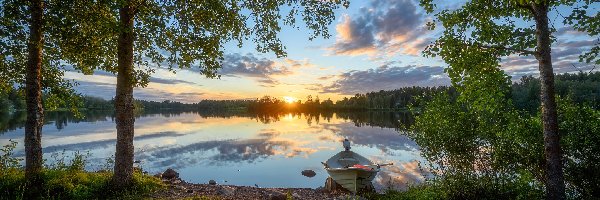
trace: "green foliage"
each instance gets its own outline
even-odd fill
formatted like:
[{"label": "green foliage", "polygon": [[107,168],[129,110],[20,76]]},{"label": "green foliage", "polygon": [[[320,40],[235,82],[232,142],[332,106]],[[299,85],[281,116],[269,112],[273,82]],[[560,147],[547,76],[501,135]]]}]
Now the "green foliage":
[{"label": "green foliage", "polygon": [[574,191],[572,192],[583,197],[600,197],[600,168],[600,146],[597,141],[600,141],[600,111],[593,109],[589,106],[573,104],[569,99],[558,102],[564,105],[560,107],[559,112],[560,128],[560,132],[564,134],[562,144],[564,146],[565,178]]},{"label": "green foliage", "polygon": [[[46,42],[43,46],[42,73],[41,83],[43,92],[45,95],[44,101],[45,107],[49,110],[55,109],[60,105],[75,111],[79,103],[78,98],[79,94],[72,89],[75,83],[69,80],[63,79],[64,72],[69,60],[64,55],[68,54],[70,50],[77,51],[84,51],[81,49],[72,49],[55,42],[62,33],[63,28],[56,28],[58,22],[64,21],[65,15],[58,14],[58,10],[67,8],[58,1],[45,1],[46,5],[46,10],[42,26],[44,31],[43,36]],[[9,92],[15,90],[14,86],[21,90],[25,85],[25,68],[27,61],[27,45],[29,37],[29,22],[30,14],[28,8],[30,3],[17,0],[5,0],[0,2],[0,53],[0,79],[3,80],[0,86],[0,94],[4,92]],[[21,109],[25,106],[15,105],[16,109]]]},{"label": "green foliage", "polygon": [[454,175],[433,179],[424,184],[412,187],[403,192],[391,190],[380,196],[373,199],[408,199],[454,199],[458,200],[467,199],[543,199],[543,191],[532,187],[526,182],[521,182],[518,180],[508,180],[501,177],[496,177],[482,176],[478,177],[467,175],[460,175],[454,174]]},{"label": "green foliage", "polygon": [[5,170],[12,169],[16,169],[20,167],[19,163],[23,160],[22,159],[13,157],[13,150],[16,148],[17,142],[12,140],[9,140],[10,144],[4,145],[1,150],[2,154],[0,157],[0,169],[2,173],[0,173],[0,175],[7,175],[4,173],[8,171]]},{"label": "green foliage", "polygon": [[[600,72],[595,72],[591,73],[583,73],[571,74],[567,73],[563,74],[559,74],[555,76],[555,82],[556,94],[563,97],[568,96],[577,104],[586,104],[596,109],[600,108]],[[512,99],[516,108],[534,113],[538,112],[540,105],[540,98],[539,94],[540,90],[540,84],[539,79],[531,76],[524,76],[517,82],[513,83],[512,88]]]},{"label": "green foliage", "polygon": [[[66,16],[68,20],[57,21],[50,29],[57,33],[55,43],[67,49],[61,56],[72,62],[74,68],[86,74],[90,74],[97,70],[103,70],[116,73],[117,51],[117,38],[121,30],[119,23],[119,8],[129,5],[135,9],[134,37],[134,63],[136,67],[133,74],[134,84],[138,86],[147,86],[149,76],[158,66],[170,69],[195,67],[199,73],[211,78],[218,78],[217,70],[221,67],[224,45],[229,42],[235,42],[240,46],[246,41],[250,40],[256,46],[256,50],[263,53],[273,52],[278,56],[286,56],[285,48],[277,36],[281,29],[280,22],[295,27],[299,18],[311,32],[309,40],[320,36],[329,37],[328,27],[335,17],[333,10],[350,5],[347,0],[325,1],[316,1],[294,0],[290,1],[272,0],[264,1],[246,0],[224,1],[178,1],[174,0],[162,1],[151,0],[145,1],[83,1],[70,0],[61,2],[62,6],[71,9],[56,9],[56,15]],[[290,12],[284,12],[283,6],[288,6]]]},{"label": "green foliage", "polygon": [[[458,197],[467,199],[480,198],[489,198],[506,193],[508,199],[523,198],[541,198],[545,178],[542,129],[539,113],[532,115],[527,112],[521,112],[512,107],[508,98],[496,104],[505,105],[503,112],[487,112],[460,99],[452,99],[443,93],[427,103],[422,114],[416,117],[414,126],[409,134],[421,147],[422,155],[430,162],[432,170],[444,184],[469,185],[456,190],[444,186],[444,191],[457,195],[461,191],[470,192],[491,190],[484,193],[473,193]],[[559,126],[563,142],[565,179],[567,183],[567,189],[571,198],[595,198],[599,197],[600,173],[596,172],[600,165],[600,144],[594,141],[600,140],[600,112],[585,104],[575,104],[571,99],[559,99]],[[472,191],[463,188],[474,188]],[[430,187],[440,187],[434,184]]]},{"label": "green foliage", "polygon": [[[131,188],[121,189],[115,189],[110,187],[110,181],[112,176],[112,172],[88,172],[83,170],[85,166],[87,156],[76,152],[68,164],[65,160],[66,156],[62,153],[52,157],[55,159],[52,165],[46,166],[41,175],[42,183],[41,192],[37,194],[36,198],[45,199],[121,199],[125,198],[138,199],[163,187],[162,182],[156,178],[136,172],[134,175],[134,183]],[[16,158],[11,157],[12,151],[16,145],[16,142],[12,142],[2,149],[3,154],[0,159],[0,199],[23,199],[26,194],[28,183],[23,170],[19,164],[21,160]]]}]

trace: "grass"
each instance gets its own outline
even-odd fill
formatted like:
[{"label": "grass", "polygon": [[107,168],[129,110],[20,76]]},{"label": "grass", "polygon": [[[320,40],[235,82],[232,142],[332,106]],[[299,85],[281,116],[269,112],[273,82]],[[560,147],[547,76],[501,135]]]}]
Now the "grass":
[{"label": "grass", "polygon": [[0,199],[27,199],[31,198],[48,199],[139,199],[164,187],[163,183],[159,179],[139,173],[134,173],[134,184],[129,188],[116,190],[111,187],[110,182],[112,176],[112,172],[88,172],[81,170],[70,170],[44,169],[41,174],[42,183],[40,189],[34,194],[28,191],[27,182],[23,169],[9,169],[3,172],[0,181]]},{"label": "grass", "polygon": [[69,163],[65,162],[65,158],[64,153],[57,156],[52,156],[55,161],[53,164],[45,166],[39,175],[39,181],[35,187],[30,187],[28,180],[25,177],[25,173],[20,163],[21,159],[13,157],[12,150],[16,147],[16,142],[11,142],[11,144],[5,146],[1,149],[2,155],[0,155],[0,200],[7,199],[85,199],[141,199],[165,187],[161,180],[157,178],[142,174],[138,169],[134,174],[134,180],[132,185],[127,188],[113,188],[110,183],[113,173],[108,170],[104,170],[97,172],[89,172],[84,170],[87,155],[75,153]]}]

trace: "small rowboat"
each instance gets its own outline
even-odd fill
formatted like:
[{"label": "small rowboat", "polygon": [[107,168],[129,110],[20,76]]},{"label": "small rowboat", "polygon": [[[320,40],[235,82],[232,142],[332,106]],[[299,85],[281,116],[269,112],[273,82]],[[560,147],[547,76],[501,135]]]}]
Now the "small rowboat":
[{"label": "small rowboat", "polygon": [[392,165],[392,163],[382,164],[376,164],[364,157],[351,151],[350,150],[349,140],[345,139],[344,144],[345,151],[342,151],[330,158],[325,162],[322,162],[326,170],[333,180],[344,188],[354,193],[366,187],[370,186],[372,181],[380,170],[380,166]]}]

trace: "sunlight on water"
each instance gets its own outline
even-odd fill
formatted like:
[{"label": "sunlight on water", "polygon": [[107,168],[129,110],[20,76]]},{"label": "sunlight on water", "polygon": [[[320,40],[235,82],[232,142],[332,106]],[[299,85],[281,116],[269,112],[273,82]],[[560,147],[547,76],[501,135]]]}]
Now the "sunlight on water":
[{"label": "sunlight on water", "polygon": [[[394,113],[295,114],[271,115],[176,113],[167,113],[145,114],[136,118],[135,131],[135,159],[141,161],[139,166],[152,174],[161,172],[168,168],[173,168],[179,172],[181,177],[188,182],[205,183],[212,179],[221,184],[229,184],[268,187],[308,187],[315,188],[324,185],[327,174],[321,163],[343,149],[340,141],[347,137],[352,143],[352,150],[378,163],[394,162],[394,166],[387,166],[378,175],[374,182],[377,188],[381,189],[393,184],[401,189],[407,185],[422,182],[424,173],[417,163],[425,161],[419,156],[418,145],[392,127],[398,127],[405,117]],[[99,170],[113,154],[116,135],[115,125],[111,113],[94,113],[81,120],[74,119],[68,113],[56,113],[49,115],[43,133],[44,158],[64,151],[68,156],[77,151],[90,153],[88,170]],[[22,143],[23,133],[22,123],[17,120],[3,120],[3,133],[0,137],[0,144],[5,145],[11,139],[19,142],[20,146],[15,151],[16,156],[24,156]],[[307,169],[313,170],[318,174],[311,178],[302,176],[300,172]]]}]

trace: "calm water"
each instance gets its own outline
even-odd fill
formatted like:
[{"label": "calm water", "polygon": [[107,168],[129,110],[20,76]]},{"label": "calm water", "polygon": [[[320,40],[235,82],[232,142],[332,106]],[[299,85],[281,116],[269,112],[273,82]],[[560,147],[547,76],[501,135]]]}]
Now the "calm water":
[{"label": "calm water", "polygon": [[[268,187],[306,187],[315,188],[323,185],[327,175],[320,162],[325,160],[343,149],[340,141],[347,137],[352,143],[352,150],[378,163],[393,162],[393,166],[386,167],[378,175],[374,183],[378,189],[387,187],[391,184],[400,189],[407,185],[421,182],[425,173],[420,170],[418,163],[425,161],[420,157],[418,146],[411,140],[399,132],[397,128],[411,121],[411,117],[404,113],[375,112],[302,114],[258,115],[235,113],[156,112],[139,115],[136,119],[135,130],[135,159],[141,161],[139,166],[153,174],[173,167],[185,181],[199,183],[205,183],[212,179],[221,184],[229,184]],[[46,124],[43,128],[43,140],[44,156],[51,162],[52,156],[63,152],[67,155],[72,155],[76,151],[90,154],[88,170],[98,170],[107,164],[106,160],[114,154],[116,132],[113,114],[105,112],[85,113],[85,119],[76,119],[71,114],[63,112],[48,112],[46,116]],[[0,145],[8,144],[10,139],[18,141],[19,145],[15,151],[16,156],[23,156],[24,113],[17,113],[10,116],[0,116]],[[318,174],[311,178],[303,176],[300,172],[307,169],[313,170]]]}]

